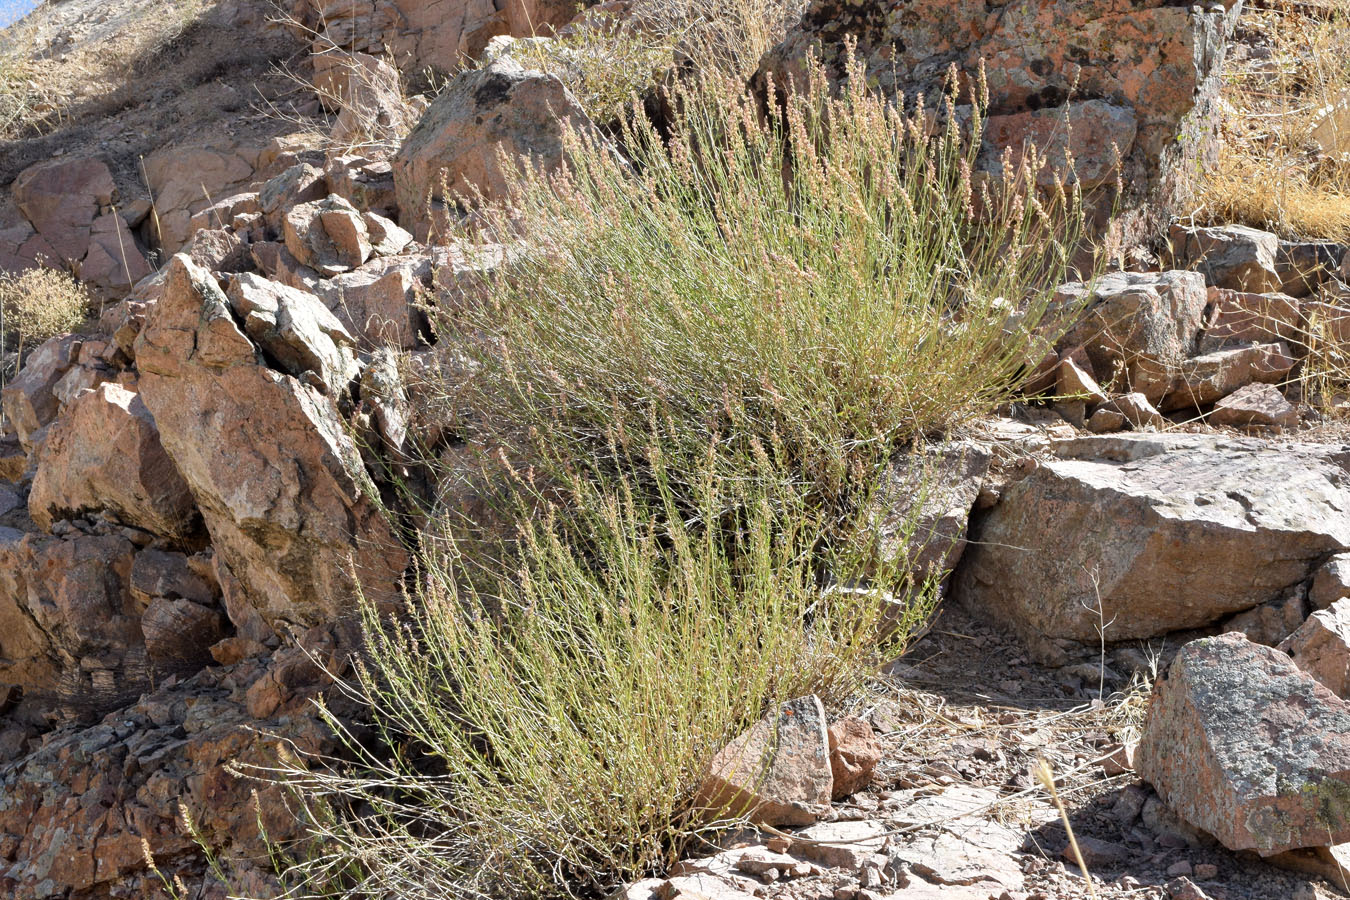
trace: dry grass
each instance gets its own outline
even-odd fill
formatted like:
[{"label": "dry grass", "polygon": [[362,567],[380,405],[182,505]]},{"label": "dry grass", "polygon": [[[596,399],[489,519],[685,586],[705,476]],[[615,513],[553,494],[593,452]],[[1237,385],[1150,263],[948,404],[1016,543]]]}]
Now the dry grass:
[{"label": "dry grass", "polygon": [[35,268],[16,274],[0,273],[0,347],[22,353],[57,335],[74,330],[83,323],[92,299],[85,288],[72,276],[64,271],[48,268]]},{"label": "dry grass", "polygon": [[[1226,103],[1220,164],[1209,174],[1201,193],[1202,216],[1216,222],[1239,222],[1294,237],[1350,241],[1350,0],[1324,0],[1320,3],[1276,2],[1244,12],[1240,27],[1254,39],[1255,54],[1231,62],[1223,97]],[[1337,130],[1328,121],[1337,105],[1344,106],[1346,127]]]}]

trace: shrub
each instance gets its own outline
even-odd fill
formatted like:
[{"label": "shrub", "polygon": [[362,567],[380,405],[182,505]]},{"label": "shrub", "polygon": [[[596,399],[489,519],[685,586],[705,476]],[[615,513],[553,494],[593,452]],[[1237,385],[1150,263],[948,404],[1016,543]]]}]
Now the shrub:
[{"label": "shrub", "polygon": [[1011,183],[982,182],[974,175],[981,117],[945,103],[945,125],[931,126],[932,111],[907,114],[867,90],[857,72],[840,95],[832,97],[821,73],[803,91],[771,100],[767,113],[731,83],[700,81],[672,98],[678,112],[668,138],[643,121],[624,132],[625,158],[570,137],[571,169],[548,179],[527,174],[511,201],[488,213],[481,239],[523,234],[522,259],[499,272],[485,301],[439,316],[438,331],[457,334],[478,365],[476,404],[489,441],[569,468],[581,460],[606,471],[642,469],[654,443],[679,482],[713,446],[723,474],[744,478],[762,452],[770,469],[813,484],[818,500],[845,510],[850,487],[866,483],[878,462],[909,441],[942,433],[1003,400],[1028,360],[1040,360],[1046,341],[1036,330],[1075,239],[1081,209],[1074,195],[1037,196],[1033,151]]},{"label": "shrub", "polygon": [[[1044,348],[1038,319],[1064,269],[1078,207],[1073,195],[1036,196],[1034,154],[1015,182],[1001,188],[973,177],[980,117],[947,101],[936,117],[896,109],[854,81],[833,97],[820,80],[763,108],[726,83],[701,80],[671,97],[676,123],[668,136],[640,123],[624,131],[625,158],[573,134],[570,171],[548,178],[525,172],[510,203],[484,214],[482,241],[522,235],[523,251],[484,288],[488,297],[439,316],[438,331],[475,375],[471,389],[450,395],[473,443],[502,450],[520,535],[508,552],[485,557],[455,541],[448,516],[426,534],[405,618],[390,620],[370,602],[362,604],[367,647],[349,691],[370,712],[371,734],[329,718],[355,764],[333,773],[289,769],[321,845],[290,870],[298,894],[334,891],[350,896],[537,898],[603,892],[619,880],[662,871],[703,832],[737,821],[736,810],[698,809],[695,793],[715,752],[777,702],[812,691],[837,701],[856,689],[930,611],[933,591],[911,582],[908,559],[880,555],[866,512],[878,470],[911,443],[953,427],[1008,396],[1022,367]],[[889,613],[900,626],[882,637]]]},{"label": "shrub", "polygon": [[[694,797],[714,753],[777,700],[815,692],[828,700],[849,696],[872,669],[896,650],[927,609],[916,602],[890,638],[878,636],[885,610],[872,592],[821,592],[817,553],[825,522],[798,497],[726,492],[730,485],[709,480],[695,520],[678,515],[668,494],[665,509],[653,510],[616,485],[573,484],[574,508],[548,511],[524,528],[517,577],[501,580],[495,596],[467,590],[452,543],[427,548],[408,625],[391,624],[366,603],[367,657],[353,686],[357,700],[371,711],[380,740],[361,740],[332,717],[358,767],[333,777],[293,771],[327,851],[296,869],[306,891],[339,883],[347,896],[539,898],[614,887],[615,880],[663,870],[701,833],[736,819],[728,810],[698,808]],[[730,507],[746,509],[745,517],[713,529],[701,526]],[[844,553],[831,560],[837,568],[857,557]]]},{"label": "shrub", "polygon": [[54,336],[77,329],[85,319],[91,300],[87,291],[74,277],[64,271],[50,268],[35,268],[18,273],[0,273],[0,347],[17,351],[21,355],[24,350],[34,347]]}]

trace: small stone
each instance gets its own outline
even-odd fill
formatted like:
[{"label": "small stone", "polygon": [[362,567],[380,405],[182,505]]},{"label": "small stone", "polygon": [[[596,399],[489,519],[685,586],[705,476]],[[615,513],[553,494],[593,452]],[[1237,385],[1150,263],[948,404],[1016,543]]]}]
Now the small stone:
[{"label": "small stone", "polygon": [[830,758],[833,780],[832,798],[839,799],[865,788],[871,781],[874,769],[882,757],[882,748],[869,723],[861,718],[849,716],[840,719],[830,725],[828,731]]},{"label": "small stone", "polygon": [[1170,877],[1189,876],[1193,874],[1193,868],[1190,862],[1186,860],[1182,860],[1168,867],[1165,874]]},{"label": "small stone", "polygon": [[1335,601],[1350,596],[1350,553],[1334,555],[1314,573],[1308,596],[1309,601],[1315,611],[1329,608]]},{"label": "small stone", "polygon": [[1206,863],[1195,864],[1194,871],[1194,877],[1202,881],[1213,879],[1218,876],[1218,869],[1217,865]]},{"label": "small stone", "polygon": [[1209,895],[1187,877],[1179,877],[1167,882],[1164,887],[1170,900],[1210,900]]},{"label": "small stone", "polygon": [[[1129,850],[1120,844],[1088,836],[1077,836],[1077,844],[1085,865],[1091,870],[1114,867],[1129,855]],[[1077,865],[1078,861],[1072,843],[1065,846],[1060,855],[1067,862]]]},{"label": "small stone", "polygon": [[1253,426],[1278,429],[1296,427],[1299,421],[1298,408],[1287,400],[1277,387],[1271,384],[1255,383],[1244,386],[1217,402],[1209,417],[1210,424],[1244,428]]},{"label": "small stone", "polygon": [[1314,612],[1279,648],[1289,654],[1295,664],[1339,697],[1350,698],[1350,600],[1339,600],[1326,609]]},{"label": "small stone", "polygon": [[1102,412],[1114,412],[1123,417],[1126,423],[1136,429],[1149,428],[1160,430],[1164,429],[1170,424],[1142,393],[1135,392],[1118,396],[1109,400],[1093,415],[1088,424],[1090,430],[1096,430],[1092,423]]}]

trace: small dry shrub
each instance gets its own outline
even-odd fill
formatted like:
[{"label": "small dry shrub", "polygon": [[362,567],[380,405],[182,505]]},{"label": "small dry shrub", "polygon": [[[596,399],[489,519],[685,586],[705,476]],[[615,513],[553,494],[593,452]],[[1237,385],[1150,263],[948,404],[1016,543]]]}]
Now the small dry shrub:
[{"label": "small dry shrub", "polygon": [[78,329],[88,313],[92,299],[89,293],[73,276],[63,270],[41,267],[18,273],[0,273],[0,345],[21,354],[54,336]]}]

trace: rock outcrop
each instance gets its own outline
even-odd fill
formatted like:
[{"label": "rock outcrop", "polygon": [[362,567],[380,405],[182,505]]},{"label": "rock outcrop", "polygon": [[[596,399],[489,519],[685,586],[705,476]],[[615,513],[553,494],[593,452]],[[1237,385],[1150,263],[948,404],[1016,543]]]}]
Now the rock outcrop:
[{"label": "rock outcrop", "polygon": [[[818,53],[831,78],[842,78],[847,64],[847,41],[854,41],[867,79],[889,93],[911,97],[920,92],[933,103],[942,96],[945,75],[953,65],[969,79],[983,66],[989,97],[984,168],[996,174],[1003,147],[1020,153],[1024,140],[1038,141],[1053,159],[1071,149],[1077,158],[1077,175],[1087,188],[1099,187],[1096,210],[1102,220],[1119,203],[1126,233],[1137,235],[1163,227],[1176,203],[1186,192],[1185,174],[1214,154],[1215,106],[1227,39],[1242,3],[1196,6],[1160,0],[1122,3],[1111,0],[1019,0],[996,4],[954,4],[940,0],[895,0],[858,4],[829,0],[812,0],[784,43],[766,56],[761,72],[783,84],[791,78],[801,84],[811,53]],[[1113,197],[1117,171],[1126,187],[1125,197]],[[1066,119],[1075,125],[1070,133],[1061,126]]]},{"label": "rock outcrop", "polygon": [[[258,347],[248,336],[213,277],[180,255],[171,261],[164,293],[136,344],[141,392],[158,425],[164,447],[190,487],[218,556],[239,580],[250,603],[274,629],[283,623],[314,624],[348,612],[357,579],[370,596],[385,597],[396,589],[406,558],[380,511],[363,493],[359,456],[325,390],[330,372],[308,368],[297,377],[268,368]],[[314,364],[326,357],[323,348],[311,346],[292,363]],[[311,337],[310,329],[295,327],[278,339],[288,344]]]}]

